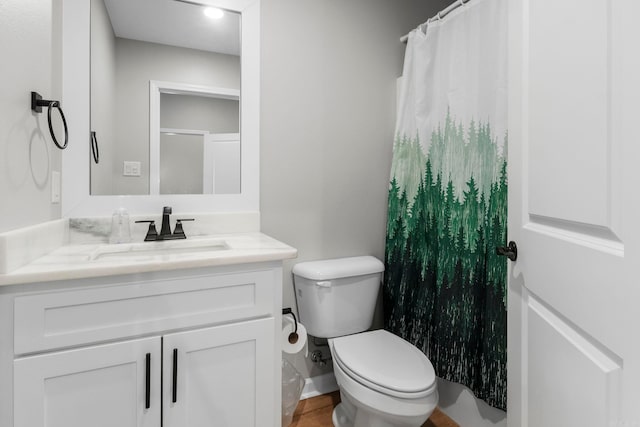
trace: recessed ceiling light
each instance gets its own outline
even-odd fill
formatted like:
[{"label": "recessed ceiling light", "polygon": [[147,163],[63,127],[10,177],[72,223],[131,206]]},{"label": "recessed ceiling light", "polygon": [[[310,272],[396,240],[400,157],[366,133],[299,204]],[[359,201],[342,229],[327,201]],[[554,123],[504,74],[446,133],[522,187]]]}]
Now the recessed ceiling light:
[{"label": "recessed ceiling light", "polygon": [[208,7],[204,9],[204,15],[212,19],[218,19],[223,18],[224,14],[223,10],[216,8],[212,7]]}]

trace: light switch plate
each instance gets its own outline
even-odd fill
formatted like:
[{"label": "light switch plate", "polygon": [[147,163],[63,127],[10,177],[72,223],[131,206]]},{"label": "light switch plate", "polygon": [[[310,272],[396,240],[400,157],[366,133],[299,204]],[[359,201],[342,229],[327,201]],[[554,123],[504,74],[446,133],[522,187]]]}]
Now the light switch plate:
[{"label": "light switch plate", "polygon": [[141,176],[141,162],[137,161],[124,161],[123,170],[123,176],[132,176],[137,177]]}]

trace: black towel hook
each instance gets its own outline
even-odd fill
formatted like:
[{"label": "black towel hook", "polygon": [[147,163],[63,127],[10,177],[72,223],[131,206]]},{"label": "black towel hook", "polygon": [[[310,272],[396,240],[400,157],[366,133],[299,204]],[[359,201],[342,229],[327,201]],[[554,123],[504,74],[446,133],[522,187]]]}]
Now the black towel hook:
[{"label": "black towel hook", "polygon": [[[48,107],[48,124],[50,133],[54,143],[61,150],[66,148],[68,143],[68,129],[65,117],[59,101],[55,100],[44,100],[39,93],[31,91],[31,110],[37,113],[42,113],[42,107]],[[53,128],[51,116],[53,107],[54,108],[58,109],[64,126],[64,142],[61,146],[56,137]]]}]

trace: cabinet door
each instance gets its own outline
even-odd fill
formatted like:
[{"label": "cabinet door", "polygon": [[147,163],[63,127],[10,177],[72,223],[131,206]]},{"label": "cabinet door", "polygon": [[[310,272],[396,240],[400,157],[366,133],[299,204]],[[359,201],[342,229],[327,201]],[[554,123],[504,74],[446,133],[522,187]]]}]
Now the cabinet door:
[{"label": "cabinet door", "polygon": [[163,349],[163,427],[274,427],[274,406],[276,402],[274,395],[274,362],[274,318],[269,318],[173,334],[164,336]]},{"label": "cabinet door", "polygon": [[[161,340],[157,337],[77,349],[23,358],[14,360],[14,427],[158,427],[160,423],[160,370]],[[149,408],[146,408],[148,388]]]}]

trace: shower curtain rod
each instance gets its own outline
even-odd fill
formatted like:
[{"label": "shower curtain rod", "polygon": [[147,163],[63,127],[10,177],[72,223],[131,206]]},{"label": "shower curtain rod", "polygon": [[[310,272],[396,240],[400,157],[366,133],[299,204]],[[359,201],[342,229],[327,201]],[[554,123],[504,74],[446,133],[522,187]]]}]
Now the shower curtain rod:
[{"label": "shower curtain rod", "polygon": [[[454,10],[463,5],[467,3],[472,0],[457,0],[444,9],[437,13],[436,15],[429,19],[424,23],[419,25],[418,28],[422,28],[432,22],[440,20]],[[410,34],[406,34],[400,38],[401,43],[406,43]]]}]

